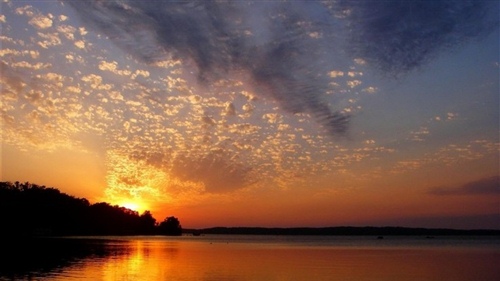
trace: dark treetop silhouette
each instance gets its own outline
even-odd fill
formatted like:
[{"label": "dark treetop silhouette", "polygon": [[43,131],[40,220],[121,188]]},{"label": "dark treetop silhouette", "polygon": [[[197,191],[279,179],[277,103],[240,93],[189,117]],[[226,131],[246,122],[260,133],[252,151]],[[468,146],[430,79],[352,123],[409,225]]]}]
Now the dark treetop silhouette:
[{"label": "dark treetop silhouette", "polygon": [[174,217],[168,217],[162,222],[158,224],[150,211],[146,211],[140,215],[135,211],[122,207],[103,202],[92,204],[85,198],[77,198],[61,192],[56,188],[41,186],[29,183],[20,183],[0,182],[0,225],[2,230],[0,236],[23,237],[29,236],[60,235],[151,235],[155,234],[170,235],[178,235],[182,234],[182,228],[178,219]]},{"label": "dark treetop silhouette", "polygon": [[29,183],[20,183],[0,182],[0,236],[16,237],[82,235],[180,235],[184,232],[196,234],[245,234],[268,235],[407,235],[500,235],[500,230],[477,229],[473,230],[413,228],[397,227],[350,227],[346,226],[315,228],[300,227],[292,228],[233,227],[218,227],[202,229],[183,229],[178,219],[173,216],[167,217],[159,224],[148,210],[140,215],[135,211],[122,207],[103,202],[92,204],[85,198],[77,198],[61,192],[57,189]]}]

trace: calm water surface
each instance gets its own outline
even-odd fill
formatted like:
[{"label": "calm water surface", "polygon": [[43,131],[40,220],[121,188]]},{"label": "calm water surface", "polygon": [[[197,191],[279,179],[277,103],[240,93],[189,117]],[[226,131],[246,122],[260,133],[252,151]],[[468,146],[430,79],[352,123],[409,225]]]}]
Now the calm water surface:
[{"label": "calm water surface", "polygon": [[100,237],[47,239],[19,242],[2,241],[4,261],[0,266],[0,280],[104,280],[108,281],[121,280],[283,280],[340,280],[344,281],[383,280],[414,281],[418,280],[461,281],[500,281],[500,237],[437,237],[433,239],[422,237],[387,237],[381,240],[371,237],[242,236],[218,235],[173,237]]}]

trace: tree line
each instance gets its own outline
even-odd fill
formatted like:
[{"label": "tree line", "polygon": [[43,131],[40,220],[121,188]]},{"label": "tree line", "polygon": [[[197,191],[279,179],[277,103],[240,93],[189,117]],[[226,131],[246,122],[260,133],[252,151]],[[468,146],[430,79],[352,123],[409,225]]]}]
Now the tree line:
[{"label": "tree line", "polygon": [[52,236],[97,235],[182,235],[182,228],[178,219],[173,216],[166,217],[163,221],[157,222],[149,210],[141,214],[127,208],[103,202],[92,204],[85,198],[78,198],[61,192],[56,188],[37,185],[28,182],[22,183],[0,182],[0,236],[24,237],[48,235]]},{"label": "tree line", "polygon": [[[201,229],[196,231],[206,234],[218,234],[241,235],[306,235],[311,236],[315,235],[330,236],[418,236],[428,236],[425,238],[430,238],[434,236],[453,235],[467,236],[500,235],[500,230],[490,229],[475,229],[469,230],[437,228],[421,228],[399,227],[379,227],[367,226],[363,227],[341,226],[335,227],[320,227],[316,228],[312,227],[275,228],[257,227],[217,227]],[[185,229],[185,232],[191,232],[195,230]]]}]

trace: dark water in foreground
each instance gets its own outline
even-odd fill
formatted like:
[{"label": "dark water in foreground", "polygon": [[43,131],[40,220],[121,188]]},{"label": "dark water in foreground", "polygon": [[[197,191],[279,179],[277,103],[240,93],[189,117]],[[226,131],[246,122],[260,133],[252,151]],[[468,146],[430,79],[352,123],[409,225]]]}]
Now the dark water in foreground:
[{"label": "dark water in foreground", "polygon": [[371,281],[386,280],[409,281],[423,280],[450,281],[500,281],[500,237],[437,237],[430,239],[423,237],[385,237],[379,240],[375,237],[301,236],[250,236],[206,235],[208,236],[159,237],[103,237],[55,239],[51,238],[26,241],[0,241],[1,249],[0,280],[103,280],[107,281],[120,280],[260,280],[308,280]]}]

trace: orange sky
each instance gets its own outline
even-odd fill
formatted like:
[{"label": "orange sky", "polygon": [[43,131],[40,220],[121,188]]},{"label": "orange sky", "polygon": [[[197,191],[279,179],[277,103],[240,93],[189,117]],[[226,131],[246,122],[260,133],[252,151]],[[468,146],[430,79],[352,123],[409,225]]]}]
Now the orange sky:
[{"label": "orange sky", "polygon": [[[109,11],[108,29],[98,29],[91,22],[96,9],[112,9],[98,6],[81,11],[64,2],[48,1],[5,1],[0,4],[1,42],[1,180],[29,182],[58,188],[63,192],[95,202],[106,201],[115,204],[136,204],[140,213],[148,208],[159,221],[170,215],[178,217],[184,227],[239,226],[281,226],[389,225],[466,228],[500,228],[499,143],[499,28],[476,40],[460,42],[459,47],[436,50],[434,55],[400,77],[384,72],[387,65],[377,66],[378,60],[363,53],[351,56],[341,40],[349,40],[349,34],[330,36],[340,43],[321,53],[331,30],[314,30],[314,17],[327,7],[314,5],[304,12],[296,7],[303,39],[291,42],[299,48],[318,51],[317,60],[280,59],[278,51],[257,53],[281,40],[272,33],[277,23],[259,20],[241,12],[242,21],[248,25],[241,51],[249,50],[255,63],[271,69],[253,69],[251,63],[233,58],[229,67],[217,48],[205,47],[207,60],[213,58],[209,71],[203,74],[201,58],[184,54],[181,46],[163,42],[156,22],[131,27],[126,32],[115,22],[123,17],[120,11]],[[335,114],[349,117],[349,123],[333,123]],[[141,59],[146,51],[159,52],[153,58]],[[340,17],[329,19],[333,26],[344,19]],[[192,19],[204,27],[203,16]],[[305,89],[294,92],[289,83]],[[311,87],[322,90],[316,93],[306,92]],[[135,7],[138,18],[143,7]],[[289,5],[282,12],[286,19]],[[176,48],[177,57],[168,53]],[[231,26],[231,17],[224,24]],[[367,33],[361,30],[353,36]]]}]

